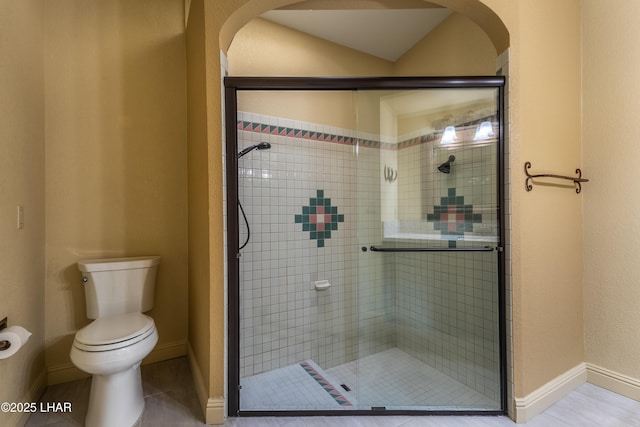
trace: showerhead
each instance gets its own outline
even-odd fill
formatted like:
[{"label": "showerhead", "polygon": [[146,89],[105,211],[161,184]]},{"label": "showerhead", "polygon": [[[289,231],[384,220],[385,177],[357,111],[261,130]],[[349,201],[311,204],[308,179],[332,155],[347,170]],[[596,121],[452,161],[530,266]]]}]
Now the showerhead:
[{"label": "showerhead", "polygon": [[261,143],[247,147],[238,153],[237,156],[238,159],[242,157],[255,149],[262,150],[271,148],[271,147],[270,143],[266,142],[261,142]]},{"label": "showerhead", "polygon": [[455,157],[454,155],[450,155],[447,161],[439,166],[438,165],[438,170],[443,173],[448,174],[451,172],[451,163],[455,161]]}]

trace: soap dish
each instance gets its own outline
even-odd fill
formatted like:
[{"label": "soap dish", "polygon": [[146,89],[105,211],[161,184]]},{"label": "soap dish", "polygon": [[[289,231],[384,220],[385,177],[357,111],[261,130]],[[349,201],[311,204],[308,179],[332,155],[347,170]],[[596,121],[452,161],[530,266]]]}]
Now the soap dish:
[{"label": "soap dish", "polygon": [[331,288],[331,283],[327,280],[318,280],[320,281],[315,281],[314,284],[316,290],[321,291],[328,289],[330,286]]}]

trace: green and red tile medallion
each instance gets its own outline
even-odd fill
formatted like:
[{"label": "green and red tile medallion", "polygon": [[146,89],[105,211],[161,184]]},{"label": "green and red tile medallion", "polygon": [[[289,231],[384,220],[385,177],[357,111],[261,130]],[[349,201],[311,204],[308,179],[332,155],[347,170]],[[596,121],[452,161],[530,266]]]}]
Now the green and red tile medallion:
[{"label": "green and red tile medallion", "polygon": [[308,231],[311,240],[316,240],[318,248],[325,246],[325,240],[332,238],[332,232],[338,231],[338,223],[344,222],[344,215],[338,213],[338,206],[331,206],[331,199],[324,196],[324,190],[318,189],[316,192],[316,197],[309,199],[309,206],[302,206],[302,214],[295,214],[295,223],[302,223],[302,231]]}]

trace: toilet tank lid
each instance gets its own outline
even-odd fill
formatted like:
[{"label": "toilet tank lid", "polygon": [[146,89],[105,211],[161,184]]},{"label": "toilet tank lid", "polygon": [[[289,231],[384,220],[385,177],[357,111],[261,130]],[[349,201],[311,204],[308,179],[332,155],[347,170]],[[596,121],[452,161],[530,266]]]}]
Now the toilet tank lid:
[{"label": "toilet tank lid", "polygon": [[142,256],[140,257],[130,257],[114,258],[96,259],[82,260],[77,263],[80,271],[85,272],[120,270],[140,268],[146,268],[160,264],[160,256]]}]

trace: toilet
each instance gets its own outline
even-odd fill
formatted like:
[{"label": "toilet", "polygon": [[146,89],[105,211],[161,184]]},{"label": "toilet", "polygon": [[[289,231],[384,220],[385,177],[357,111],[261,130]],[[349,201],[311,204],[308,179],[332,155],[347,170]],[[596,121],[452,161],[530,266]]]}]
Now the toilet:
[{"label": "toilet", "polygon": [[95,320],[77,332],[70,353],[71,360],[77,368],[92,375],[92,379],[86,423],[86,427],[127,427],[135,425],[141,417],[144,409],[144,400],[140,372],[140,362],[151,352],[158,340],[158,334],[153,319],[141,313],[153,309],[156,274],[160,259],[156,256],[136,257],[86,260],[78,262],[78,267],[82,274],[86,301],[87,317]]}]

